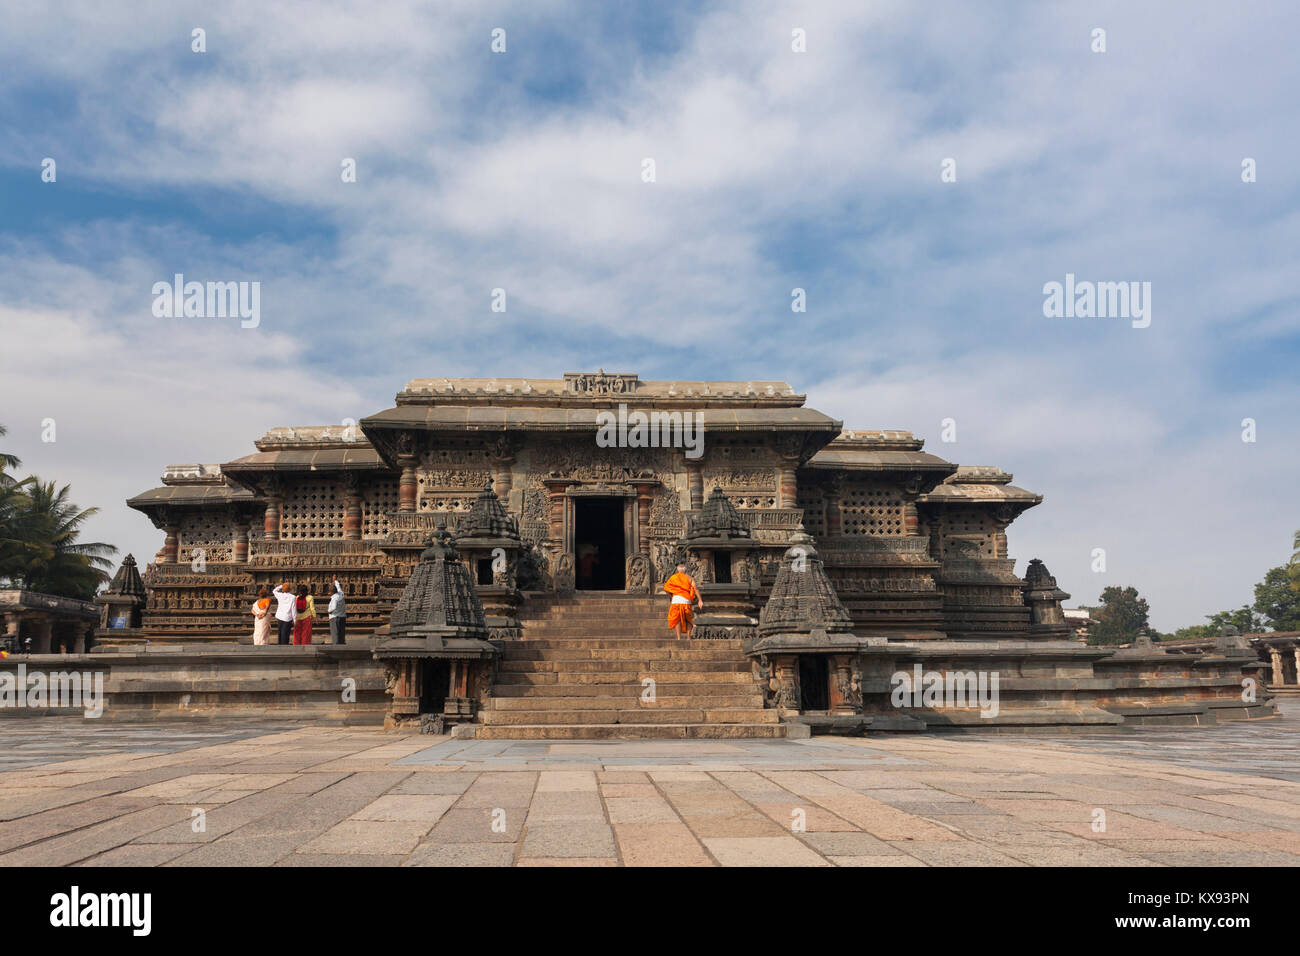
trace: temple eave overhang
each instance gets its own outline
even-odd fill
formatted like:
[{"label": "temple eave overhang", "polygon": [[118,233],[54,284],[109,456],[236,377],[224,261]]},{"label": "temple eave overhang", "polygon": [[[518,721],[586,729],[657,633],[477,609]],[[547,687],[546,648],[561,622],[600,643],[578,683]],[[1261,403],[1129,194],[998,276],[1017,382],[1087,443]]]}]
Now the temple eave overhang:
[{"label": "temple eave overhang", "polygon": [[224,507],[236,504],[256,504],[259,500],[253,492],[245,488],[229,484],[210,486],[163,486],[146,491],[127,500],[126,504],[132,509],[145,512],[161,507]]},{"label": "temple eave overhang", "polygon": [[265,451],[240,458],[222,465],[223,473],[235,479],[240,473],[282,471],[352,470],[389,470],[381,457],[372,447],[368,445],[346,449],[292,450]]},{"label": "temple eave overhang", "polygon": [[[609,409],[587,406],[576,408],[514,407],[491,406],[481,407],[436,405],[432,406],[398,406],[362,419],[360,426],[367,435],[378,429],[416,429],[430,431],[596,431],[602,424],[602,417]],[[811,430],[827,433],[827,442],[841,431],[842,423],[820,412],[805,408],[724,408],[704,406],[697,401],[682,409],[664,410],[680,414],[698,412],[703,428],[721,431]],[[651,407],[629,403],[629,412],[655,410]]]},{"label": "temple eave overhang", "polygon": [[855,653],[870,647],[884,646],[888,639],[881,637],[861,637],[849,632],[831,632],[815,630],[810,632],[787,632],[761,636],[745,646],[745,653],[750,655],[769,654],[812,653],[824,654],[841,652]]},{"label": "temple eave overhang", "polygon": [[582,405],[610,405],[624,402],[642,407],[697,406],[703,404],[736,407],[800,407],[807,397],[798,393],[787,383],[776,381],[694,381],[640,380],[637,375],[626,373],[602,373],[568,373],[561,379],[487,378],[427,378],[411,380],[395,398],[397,405],[473,405],[555,407]]},{"label": "temple eave overhang", "polygon": [[487,640],[476,638],[461,638],[430,635],[425,637],[409,636],[388,639],[375,647],[372,653],[376,659],[422,659],[426,658],[480,660],[492,658],[499,653],[498,649]]}]

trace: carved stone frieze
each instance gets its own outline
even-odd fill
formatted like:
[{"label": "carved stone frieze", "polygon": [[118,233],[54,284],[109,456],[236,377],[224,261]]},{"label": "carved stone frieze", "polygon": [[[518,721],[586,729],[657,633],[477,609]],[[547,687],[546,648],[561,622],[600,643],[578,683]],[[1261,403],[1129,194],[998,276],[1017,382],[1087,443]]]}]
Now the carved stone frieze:
[{"label": "carved stone frieze", "polygon": [[625,572],[625,586],[627,590],[637,593],[644,593],[650,590],[650,566],[649,559],[645,556],[638,553],[627,556]]}]

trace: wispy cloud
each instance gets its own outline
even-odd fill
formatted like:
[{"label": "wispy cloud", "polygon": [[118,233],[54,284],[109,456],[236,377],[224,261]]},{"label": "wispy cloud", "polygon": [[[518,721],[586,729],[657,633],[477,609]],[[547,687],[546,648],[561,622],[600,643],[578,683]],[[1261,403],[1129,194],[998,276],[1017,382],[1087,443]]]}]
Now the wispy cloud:
[{"label": "wispy cloud", "polygon": [[[73,482],[79,501],[105,507],[94,533],[151,556],[158,536],[119,502],[154,481],[165,461],[233,458],[270,425],[353,418],[384,406],[405,379],[419,375],[555,374],[600,365],[656,377],[785,378],[853,427],[909,427],[930,438],[930,450],[966,463],[1001,465],[1048,499],[1010,529],[1014,554],[1043,557],[1077,599],[1091,602],[1105,583],[1133,583],[1151,598],[1156,626],[1168,629],[1250,599],[1250,585],[1282,559],[1300,517],[1286,483],[1300,447],[1293,368],[1299,347],[1293,257],[1298,230],[1296,12],[1280,4],[913,4],[895,3],[592,5],[230,4],[218,9],[74,2],[57,21],[44,10],[11,12],[0,48],[16,79],[1,95],[0,183],[10,215],[0,225],[0,419],[32,469]],[[173,275],[262,282],[262,327],[152,318],[149,287]],[[1065,276],[1153,283],[1153,325],[1138,331],[1122,321],[1044,319],[1041,285]],[[56,414],[58,444],[39,444],[39,420]],[[1109,575],[1088,572],[1089,552],[1107,547]],[[937,442],[943,417],[958,418],[959,443]],[[1258,444],[1239,441],[1241,418],[1259,420]],[[790,313],[790,290],[807,289],[809,312]],[[58,183],[40,183],[39,162],[57,159]],[[505,316],[487,309],[495,287],[510,296]],[[189,52],[193,27],[207,30],[207,54]],[[1239,181],[1245,156],[1258,160],[1259,182]],[[489,51],[491,29],[507,30],[507,54]],[[1107,29],[1108,52],[1089,51],[1092,28]],[[957,183],[940,183],[940,161],[956,159]],[[340,181],[343,159],[357,160],[358,182]],[[807,53],[790,51],[793,28],[807,31]],[[644,158],[655,159],[657,182],[640,181]]]}]

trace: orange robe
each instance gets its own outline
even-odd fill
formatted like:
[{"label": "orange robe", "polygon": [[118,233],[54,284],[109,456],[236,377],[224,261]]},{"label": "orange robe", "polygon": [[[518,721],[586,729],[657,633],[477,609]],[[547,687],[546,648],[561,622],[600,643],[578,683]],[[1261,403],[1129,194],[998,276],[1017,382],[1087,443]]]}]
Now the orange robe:
[{"label": "orange robe", "polygon": [[674,573],[664,585],[664,590],[673,595],[682,597],[691,603],[686,604],[678,603],[670,604],[668,614],[668,625],[670,629],[676,629],[679,623],[684,624],[687,629],[691,629],[693,618],[693,606],[698,597],[698,593],[690,577],[682,573]]}]

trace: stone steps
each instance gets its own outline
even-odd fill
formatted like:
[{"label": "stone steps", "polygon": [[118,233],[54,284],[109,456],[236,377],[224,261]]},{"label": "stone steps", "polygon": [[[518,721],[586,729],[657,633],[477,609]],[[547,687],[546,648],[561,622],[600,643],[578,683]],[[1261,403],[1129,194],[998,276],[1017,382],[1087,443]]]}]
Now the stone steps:
[{"label": "stone steps", "polygon": [[506,644],[506,654],[515,657],[521,652],[550,649],[566,650],[597,649],[625,650],[643,648],[659,651],[674,648],[712,651],[726,654],[733,659],[741,659],[743,642],[736,640],[680,641],[670,638],[524,638],[523,640]]},{"label": "stone steps", "polygon": [[569,671],[534,671],[497,673],[497,685],[530,685],[535,684],[568,685],[596,684],[609,685],[621,685],[640,688],[644,679],[653,679],[658,686],[678,684],[688,685],[692,684],[711,685],[722,684],[749,685],[754,682],[750,672],[708,671],[703,672],[681,671],[665,672],[656,668],[646,668],[638,670],[597,671],[581,673]]},{"label": "stone steps", "polygon": [[665,710],[697,708],[708,710],[719,710],[735,708],[762,708],[762,696],[757,692],[746,691],[729,694],[658,695],[654,701],[644,701],[636,694],[613,695],[605,694],[530,697],[491,697],[486,703],[486,710],[515,712],[534,711],[614,710],[622,711],[639,708],[647,710]]},{"label": "stone steps", "polygon": [[[559,683],[543,681],[498,682],[494,688],[495,697],[488,700],[605,697],[615,696],[620,693],[638,697],[643,689],[639,681],[632,683],[601,681]],[[703,681],[692,683],[656,681],[656,696],[660,698],[730,698],[750,694],[754,687],[752,680],[728,682]]]},{"label": "stone steps", "polygon": [[559,637],[604,637],[608,640],[648,639],[675,640],[665,623],[663,627],[628,626],[615,620],[590,620],[590,622],[566,622],[562,624],[546,624],[540,627],[536,620],[524,620],[523,627],[524,640],[535,640],[539,637],[548,637],[553,640]]},{"label": "stone steps", "polygon": [[547,659],[525,660],[505,659],[499,662],[500,673],[540,673],[547,672],[577,674],[613,672],[639,673],[645,671],[665,672],[712,673],[740,672],[749,675],[751,670],[747,663],[723,660],[686,660],[652,657],[645,654],[638,654],[625,657],[612,659],[569,659],[551,660]]},{"label": "stone steps", "polygon": [[[530,599],[520,613],[524,639],[505,644],[493,690],[472,730],[478,739],[706,739],[786,736],[786,729],[775,710],[766,709],[739,640],[679,641],[666,626],[667,598],[580,594],[559,601],[539,602]],[[645,678],[655,680],[656,699],[652,704],[641,699]]]},{"label": "stone steps", "polygon": [[533,648],[510,646],[502,659],[517,663],[602,660],[607,661],[629,661],[662,660],[736,663],[736,651],[685,647],[648,648],[639,646],[627,647],[563,647]]},{"label": "stone steps", "polygon": [[638,725],[715,724],[761,724],[780,723],[777,711],[760,708],[727,708],[715,710],[702,710],[683,708],[656,710],[652,708],[619,710],[525,711],[484,711],[479,715],[484,726],[546,725],[593,725],[631,724]]},{"label": "stone steps", "polygon": [[634,739],[730,739],[785,738],[787,729],[784,724],[609,724],[527,725],[475,725],[472,736],[476,739],[601,740]]}]

